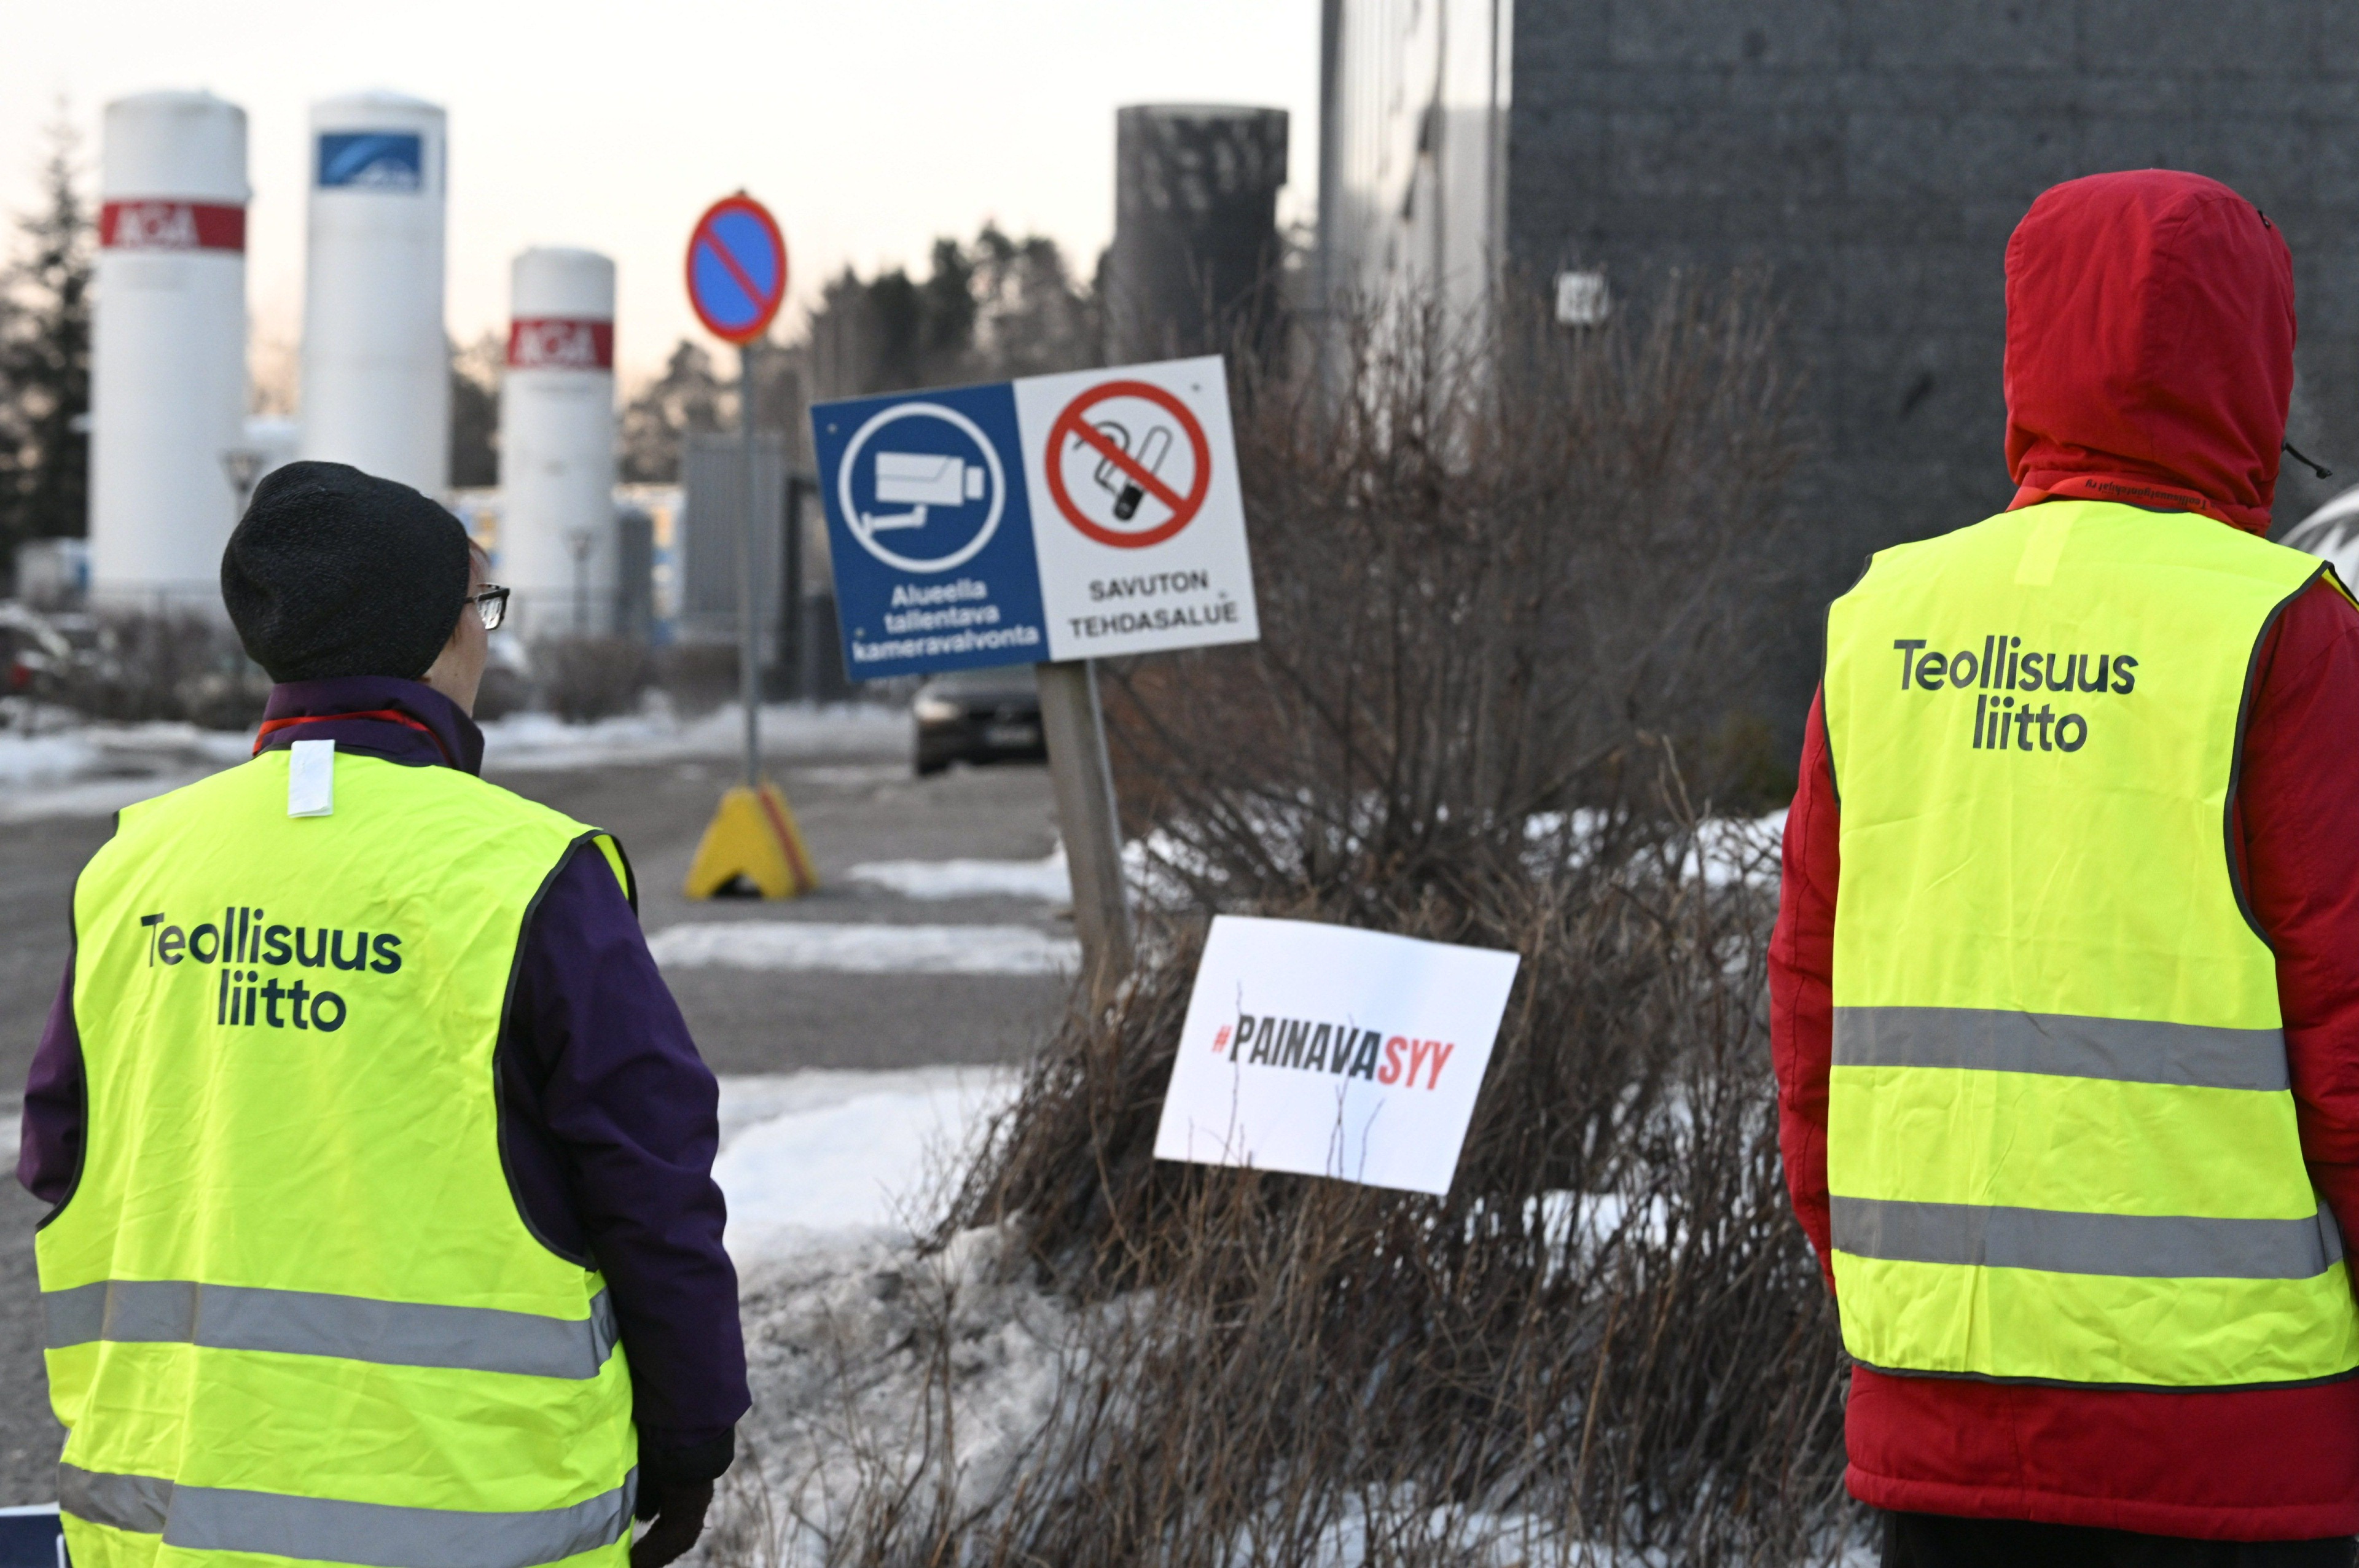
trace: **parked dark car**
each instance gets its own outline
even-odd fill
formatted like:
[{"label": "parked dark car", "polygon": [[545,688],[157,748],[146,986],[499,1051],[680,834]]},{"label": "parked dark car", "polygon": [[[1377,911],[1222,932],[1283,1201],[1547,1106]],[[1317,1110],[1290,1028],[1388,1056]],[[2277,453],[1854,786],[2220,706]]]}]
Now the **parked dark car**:
[{"label": "parked dark car", "polygon": [[915,770],[921,776],[941,772],[953,762],[989,762],[1006,760],[1041,761],[1047,756],[1034,669],[1029,665],[1010,665],[950,672],[931,678],[919,690],[911,705],[916,728]]},{"label": "parked dark car", "polygon": [[86,616],[47,614],[13,602],[0,602],[0,695],[60,700],[75,671],[93,667],[98,657],[96,628]]}]

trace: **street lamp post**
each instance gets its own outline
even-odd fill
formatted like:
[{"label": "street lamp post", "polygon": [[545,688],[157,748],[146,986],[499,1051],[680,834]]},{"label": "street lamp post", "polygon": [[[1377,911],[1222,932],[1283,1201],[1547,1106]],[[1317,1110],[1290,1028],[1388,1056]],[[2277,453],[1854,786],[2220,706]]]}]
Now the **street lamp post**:
[{"label": "street lamp post", "polygon": [[567,535],[568,546],[574,564],[575,600],[572,631],[577,639],[591,635],[589,558],[593,540],[592,533],[587,528],[570,530]]},{"label": "street lamp post", "polygon": [[221,452],[220,459],[225,474],[237,498],[237,514],[241,519],[251,501],[252,494],[270,455],[263,450],[249,448],[233,448]]}]

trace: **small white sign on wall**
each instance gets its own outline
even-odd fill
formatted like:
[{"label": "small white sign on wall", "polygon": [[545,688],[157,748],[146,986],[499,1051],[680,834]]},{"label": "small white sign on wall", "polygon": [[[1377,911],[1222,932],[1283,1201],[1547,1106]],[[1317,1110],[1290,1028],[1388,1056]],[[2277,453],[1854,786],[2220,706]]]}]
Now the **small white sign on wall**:
[{"label": "small white sign on wall", "polygon": [[1199,968],[1155,1147],[1157,1158],[1311,1174],[1436,1195],[1447,1194],[1519,961],[1518,955],[1306,922],[1220,915],[1213,921]]}]

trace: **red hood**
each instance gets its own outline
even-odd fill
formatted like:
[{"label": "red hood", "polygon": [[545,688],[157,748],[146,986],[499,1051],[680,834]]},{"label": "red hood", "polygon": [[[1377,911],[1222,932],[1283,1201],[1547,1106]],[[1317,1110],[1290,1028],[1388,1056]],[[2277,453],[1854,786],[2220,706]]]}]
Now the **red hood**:
[{"label": "red hood", "polygon": [[2276,226],[2225,185],[2190,173],[2153,170],[2093,175],[2047,189],[2018,225],[2007,245],[2005,385],[2008,412],[2006,452],[2021,505],[2055,494],[2200,512],[2256,533],[2267,532],[2292,384],[2296,322],[2290,254]]}]

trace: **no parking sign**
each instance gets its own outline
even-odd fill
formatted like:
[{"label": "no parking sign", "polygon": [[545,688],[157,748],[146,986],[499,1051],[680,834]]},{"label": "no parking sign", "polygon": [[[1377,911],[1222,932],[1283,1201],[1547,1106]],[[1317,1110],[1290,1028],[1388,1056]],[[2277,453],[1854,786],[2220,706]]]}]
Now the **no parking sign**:
[{"label": "no parking sign", "polygon": [[1223,362],[1217,356],[814,406],[811,417],[830,526],[847,671],[862,679],[984,665],[1080,659],[1256,640],[1258,629]]}]

